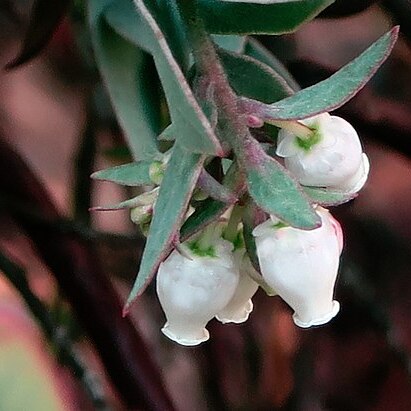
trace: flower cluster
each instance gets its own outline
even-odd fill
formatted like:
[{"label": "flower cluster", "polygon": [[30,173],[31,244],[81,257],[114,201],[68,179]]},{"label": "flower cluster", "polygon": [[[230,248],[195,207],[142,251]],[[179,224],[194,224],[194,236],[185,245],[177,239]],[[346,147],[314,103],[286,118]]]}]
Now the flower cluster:
[{"label": "flower cluster", "polygon": [[[251,298],[258,289],[258,284],[253,281],[247,271],[253,269],[246,256],[243,248],[234,250],[233,243],[222,238],[218,227],[211,227],[212,236],[210,238],[210,228],[205,236],[201,236],[194,241],[185,243],[183,252],[176,250],[161,264],[157,276],[157,293],[168,320],[162,330],[164,334],[173,340],[183,345],[196,345],[209,339],[209,334],[205,326],[214,316],[223,323],[240,323],[246,321],[253,307]],[[205,244],[204,237],[211,245]]]},{"label": "flower cluster", "polygon": [[[325,324],[339,312],[339,303],[334,300],[334,291],[343,244],[342,229],[326,208],[314,206],[322,222],[321,227],[308,231],[289,226],[274,216],[267,216],[266,221],[254,228],[253,233],[261,275],[253,267],[243,245],[235,245],[216,228],[210,238],[210,232],[201,234],[195,239],[182,245],[184,252],[175,249],[159,268],[157,279],[157,290],[160,302],[168,320],[162,330],[170,339],[184,345],[195,345],[210,338],[205,325],[214,317],[223,323],[246,321],[253,307],[251,299],[260,285],[275,291],[271,295],[278,294],[294,311],[293,319],[296,325],[303,328]],[[330,188],[348,194],[354,194],[363,187],[368,176],[369,166],[368,158],[363,152],[357,133],[349,123],[342,119],[325,113],[315,117],[301,121],[298,126],[285,124],[279,133],[276,155],[284,158],[284,165],[295,177],[301,185]],[[310,131],[299,135],[298,128]],[[236,229],[241,230],[241,224],[236,223]]]}]

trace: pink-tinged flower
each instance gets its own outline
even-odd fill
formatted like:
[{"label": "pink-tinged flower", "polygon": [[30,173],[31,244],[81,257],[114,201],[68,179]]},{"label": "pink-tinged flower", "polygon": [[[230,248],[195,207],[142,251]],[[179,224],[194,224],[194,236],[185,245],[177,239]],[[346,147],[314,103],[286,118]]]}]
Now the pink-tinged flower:
[{"label": "pink-tinged flower", "polygon": [[[251,271],[255,271],[244,249],[240,249],[234,253],[234,257],[239,267],[240,278],[234,294],[229,302],[216,316],[217,320],[223,323],[242,323],[246,321],[253,309],[252,298],[258,289],[258,285],[251,277],[249,273]],[[257,272],[256,275],[260,275]]]},{"label": "pink-tinged flower", "polygon": [[270,287],[275,289],[279,296],[294,309],[293,319],[296,325],[305,328],[326,323],[332,319],[339,311],[339,303],[333,299],[334,290],[343,243],[341,227],[326,209],[318,207],[316,212],[321,216],[322,226],[310,231],[301,230],[287,226],[277,221],[269,220],[256,227],[253,232],[255,238],[260,266],[263,277]]},{"label": "pink-tinged flower", "polygon": [[347,121],[339,117],[324,113],[300,122],[313,129],[311,136],[300,137],[293,133],[284,129],[280,130],[278,137],[277,155],[285,158],[285,166],[297,179],[302,184],[308,186],[327,187],[348,193],[356,193],[361,189],[367,180],[370,167],[368,157],[363,152],[357,132]]},{"label": "pink-tinged flower", "polygon": [[160,266],[157,276],[157,291],[160,302],[166,316],[167,321],[162,331],[166,336],[180,344],[188,346],[196,345],[209,339],[209,333],[205,327],[208,322],[220,311],[226,306],[233,296],[239,280],[238,267],[235,263],[232,252],[233,244],[220,238],[204,253],[196,253],[187,246],[187,252],[192,259],[187,258],[175,250]]}]

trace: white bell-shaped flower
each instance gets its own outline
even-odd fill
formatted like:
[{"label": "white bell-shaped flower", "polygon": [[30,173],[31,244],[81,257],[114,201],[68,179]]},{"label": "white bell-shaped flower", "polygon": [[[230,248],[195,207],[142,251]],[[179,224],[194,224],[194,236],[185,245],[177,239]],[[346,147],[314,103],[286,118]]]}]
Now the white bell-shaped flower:
[{"label": "white bell-shaped flower", "polygon": [[[255,271],[244,249],[240,249],[234,252],[234,258],[239,267],[239,274],[240,276],[239,281],[233,296],[229,302],[215,317],[222,323],[242,323],[246,321],[253,309],[252,298],[258,289],[258,285],[251,277],[249,273]],[[256,275],[260,275],[257,272]]]},{"label": "white bell-shaped flower", "polygon": [[208,322],[221,310],[226,306],[232,297],[239,281],[238,267],[235,263],[232,252],[233,244],[219,237],[209,250],[210,255],[200,256],[186,248],[192,259],[187,258],[175,250],[160,266],[157,276],[157,291],[160,302],[166,316],[167,321],[162,331],[166,336],[180,344],[188,346],[196,345],[209,339],[209,333],[205,327]]},{"label": "white bell-shaped flower", "polygon": [[300,137],[284,128],[280,130],[278,137],[277,155],[285,158],[285,166],[297,179],[302,185],[321,187],[327,187],[348,193],[356,193],[361,189],[367,180],[370,167],[368,157],[364,153],[356,130],[345,119],[325,113],[300,122],[313,129],[311,136]]},{"label": "white bell-shaped flower", "polygon": [[317,211],[322,221],[322,226],[311,231],[299,230],[271,220],[265,222],[254,229],[253,234],[255,238],[260,266],[263,277],[269,286],[273,287],[281,298],[294,309],[293,319],[296,325],[305,328],[326,323],[332,319],[339,311],[339,303],[333,300],[334,288],[339,265],[339,259],[342,248],[342,232],[339,224],[326,209],[318,207]]}]

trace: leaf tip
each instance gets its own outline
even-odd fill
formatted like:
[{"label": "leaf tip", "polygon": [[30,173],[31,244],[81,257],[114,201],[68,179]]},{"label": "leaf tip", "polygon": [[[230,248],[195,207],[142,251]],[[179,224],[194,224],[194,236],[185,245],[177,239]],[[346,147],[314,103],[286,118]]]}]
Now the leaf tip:
[{"label": "leaf tip", "polygon": [[401,26],[397,25],[393,27],[387,34],[390,39],[390,45],[387,50],[386,56],[388,57],[392,50],[395,44],[398,39],[400,31],[400,27]]},{"label": "leaf tip", "polygon": [[309,213],[311,214],[305,219],[305,223],[300,225],[298,228],[309,231],[314,230],[321,227],[322,226],[322,222],[321,218],[313,208],[313,213]]},{"label": "leaf tip", "polygon": [[391,31],[392,36],[396,39],[398,37],[400,29],[400,25],[397,25],[393,27]]},{"label": "leaf tip", "polygon": [[123,308],[122,311],[122,318],[123,318],[127,317],[130,311],[130,307],[131,303],[127,302]]}]

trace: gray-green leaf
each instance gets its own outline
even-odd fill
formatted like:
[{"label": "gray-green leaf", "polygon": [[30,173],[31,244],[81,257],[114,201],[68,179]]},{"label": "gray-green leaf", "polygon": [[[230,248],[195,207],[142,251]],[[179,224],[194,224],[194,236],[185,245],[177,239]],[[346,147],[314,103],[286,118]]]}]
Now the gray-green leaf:
[{"label": "gray-green leaf", "polygon": [[242,54],[244,51],[245,45],[247,40],[247,36],[227,35],[212,35],[212,38],[215,44],[224,49],[234,52]]},{"label": "gray-green leaf", "polygon": [[149,56],[122,38],[107,25],[102,17],[102,13],[113,0],[90,0],[89,7],[90,24],[95,57],[110,96],[111,101],[119,122],[125,133],[134,159],[143,159],[156,157],[158,153],[156,138],[159,122],[159,111],[154,98],[156,92],[153,87],[149,65]]},{"label": "gray-green leaf", "polygon": [[276,58],[269,50],[262,45],[259,41],[252,37],[248,37],[244,49],[244,54],[249,56],[261,62],[270,67],[280,76],[284,79],[292,90],[296,92],[301,88],[293,77],[288,71],[281,61]]},{"label": "gray-green leaf", "polygon": [[288,84],[284,78],[267,65],[251,57],[242,55],[224,50],[220,48],[218,52],[220,59],[223,64],[230,83],[233,88],[239,95],[255,99],[263,102],[268,103],[280,100],[292,95],[294,91]]},{"label": "gray-green leaf", "polygon": [[323,112],[334,110],[341,106],[354,96],[367,82],[388,57],[395,43],[398,36],[399,27],[394,27],[391,31],[385,34],[364,52],[354,60],[335,73],[335,74],[323,81],[300,91],[292,96],[270,105],[254,101],[245,102],[245,110],[257,115],[267,121],[274,120],[291,120],[307,118]]},{"label": "gray-green leaf", "polygon": [[[132,3],[126,0],[117,0],[106,12],[107,21],[120,33],[126,33],[127,37],[136,44],[145,48],[153,55],[158,73],[164,89],[168,103],[173,125],[178,131],[179,142],[190,151],[215,155],[223,155],[223,150],[211,126],[196,100],[180,67],[174,57],[171,49],[160,27],[143,0],[134,0],[136,7],[132,7]],[[119,12],[125,17],[119,18]]]},{"label": "gray-green leaf", "polygon": [[225,2],[218,0],[198,0],[201,15],[209,32],[220,34],[280,34],[294,31],[303,23],[312,19],[328,6],[334,2],[334,0],[295,0],[284,3],[268,4],[258,4]]},{"label": "gray-green leaf", "polygon": [[153,217],[147,239],[138,274],[124,310],[126,313],[132,303],[145,289],[158,269],[159,265],[166,257],[171,250],[173,244],[178,238],[178,231],[187,210],[188,205],[197,180],[204,162],[204,156],[189,152],[178,144],[176,144],[173,149],[160,189],[153,213]]},{"label": "gray-green leaf", "polygon": [[313,187],[309,187],[303,186],[304,191],[307,195],[312,201],[314,203],[319,204],[325,206],[336,206],[347,202],[357,197],[357,193],[349,194],[333,190],[321,188]]},{"label": "gray-green leaf", "polygon": [[303,192],[300,185],[296,182],[284,167],[271,157],[267,155],[256,140],[247,138],[243,148],[242,159],[246,174],[249,193],[259,207],[268,213],[274,215],[283,221],[297,228],[310,230],[320,226],[321,222],[320,218],[311,206],[309,201]]},{"label": "gray-green leaf", "polygon": [[[184,223],[180,231],[180,235],[181,241],[185,241],[200,230],[209,224],[217,220],[231,205],[211,198],[208,198],[199,205],[194,212]],[[244,193],[245,189],[244,179],[242,177],[239,173],[238,167],[236,163],[232,163],[228,169],[223,181],[224,186],[239,197]]]},{"label": "gray-green leaf", "polygon": [[132,186],[149,185],[153,183],[150,177],[150,167],[153,161],[140,161],[117,166],[96,172],[91,175],[92,179],[107,181],[115,183],[126,186]]}]

